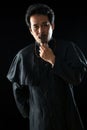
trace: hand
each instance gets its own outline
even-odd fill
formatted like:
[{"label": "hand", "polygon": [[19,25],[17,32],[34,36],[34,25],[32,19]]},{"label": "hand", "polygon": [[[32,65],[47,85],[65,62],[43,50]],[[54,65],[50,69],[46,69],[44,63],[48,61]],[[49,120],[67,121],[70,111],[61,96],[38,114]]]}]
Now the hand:
[{"label": "hand", "polygon": [[49,48],[48,44],[41,44],[39,48],[40,50],[39,51],[40,53],[40,57],[45,61],[50,63],[51,65],[52,63],[52,67],[54,65],[55,61],[55,56],[51,48]]}]

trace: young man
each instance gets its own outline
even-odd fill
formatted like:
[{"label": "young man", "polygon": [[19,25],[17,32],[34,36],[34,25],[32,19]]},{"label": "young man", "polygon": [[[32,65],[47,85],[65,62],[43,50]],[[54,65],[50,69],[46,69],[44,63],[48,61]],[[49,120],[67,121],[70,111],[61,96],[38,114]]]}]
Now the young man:
[{"label": "young man", "polygon": [[35,40],[35,42],[33,43],[29,43],[29,46],[26,47],[19,51],[14,58],[7,75],[7,78],[12,82],[13,90],[14,97],[18,108],[21,113],[25,118],[27,117],[29,118],[30,130],[83,130],[84,128],[78,111],[76,103],[74,98],[73,87],[74,86],[79,85],[82,80],[86,71],[87,66],[85,57],[81,51],[73,42],[69,42],[61,40],[54,39],[54,37],[52,36],[55,25],[54,20],[55,22],[55,16],[54,12],[51,8],[46,5],[42,4],[34,4],[28,7],[25,17],[26,23],[28,27],[31,34]]}]

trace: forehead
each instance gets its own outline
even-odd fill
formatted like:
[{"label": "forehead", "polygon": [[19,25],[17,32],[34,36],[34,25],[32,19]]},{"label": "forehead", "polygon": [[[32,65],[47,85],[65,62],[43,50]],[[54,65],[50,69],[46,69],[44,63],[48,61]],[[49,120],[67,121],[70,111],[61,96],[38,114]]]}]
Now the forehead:
[{"label": "forehead", "polygon": [[44,15],[34,15],[30,17],[30,23],[33,24],[40,24],[44,22],[48,22],[49,21],[48,16]]}]

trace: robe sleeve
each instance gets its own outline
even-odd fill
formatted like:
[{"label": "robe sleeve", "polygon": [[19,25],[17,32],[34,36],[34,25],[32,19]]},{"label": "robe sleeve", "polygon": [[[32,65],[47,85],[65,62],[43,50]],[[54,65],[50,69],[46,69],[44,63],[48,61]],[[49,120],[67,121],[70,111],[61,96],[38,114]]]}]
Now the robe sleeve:
[{"label": "robe sleeve", "polygon": [[9,69],[7,76],[8,79],[12,84],[13,93],[14,97],[17,107],[24,118],[29,117],[29,93],[28,86],[25,82],[25,71],[23,70],[24,68],[23,63],[23,59],[21,54],[19,52],[14,58]]},{"label": "robe sleeve", "polygon": [[86,58],[83,53],[77,45],[76,45],[72,42],[70,43],[66,45],[64,45],[64,43],[62,48],[62,43],[60,46],[57,51],[56,55],[55,64],[53,69],[55,74],[58,76],[59,76],[68,83],[75,85],[78,85],[82,80],[84,76],[84,75],[87,71],[87,62]]},{"label": "robe sleeve", "polygon": [[24,86],[20,86],[17,82],[15,82],[12,84],[13,88],[13,93],[16,104],[19,111],[24,118],[29,118],[29,94],[28,87],[23,85]]},{"label": "robe sleeve", "polygon": [[25,81],[26,75],[26,74],[25,70],[23,57],[21,53],[19,52],[14,58],[12,62],[8,72],[7,75],[8,80],[10,80],[10,82],[16,82],[20,84],[20,85],[27,84],[25,83],[26,79]]}]

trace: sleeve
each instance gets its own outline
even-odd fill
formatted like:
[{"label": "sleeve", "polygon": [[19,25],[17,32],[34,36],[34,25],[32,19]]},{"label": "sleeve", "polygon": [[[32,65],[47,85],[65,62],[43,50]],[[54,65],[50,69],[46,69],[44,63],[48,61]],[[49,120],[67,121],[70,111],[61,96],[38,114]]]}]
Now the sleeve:
[{"label": "sleeve", "polygon": [[84,75],[87,71],[87,61],[83,53],[77,45],[76,45],[72,42],[66,46],[62,47],[61,46],[59,50],[57,50],[56,60],[55,58],[55,64],[53,70],[54,68],[54,73],[58,76],[59,76],[64,80],[69,83],[73,84],[74,85],[78,85],[82,80],[84,76]]},{"label": "sleeve", "polygon": [[21,85],[26,84],[25,82],[26,76],[26,72],[24,68],[25,68],[24,65],[23,57],[21,53],[19,52],[13,59],[13,60],[10,66],[9,70],[7,74],[7,79],[11,81],[9,82],[17,82]]},{"label": "sleeve", "polygon": [[24,118],[28,117],[29,115],[29,88],[27,84],[25,82],[25,72],[24,68],[22,54],[21,56],[19,52],[14,58],[12,62],[7,75],[7,79],[12,83],[13,94],[17,107]]},{"label": "sleeve", "polygon": [[24,86],[20,86],[18,83],[15,82],[12,84],[13,88],[13,93],[16,104],[19,111],[24,118],[28,118],[29,116],[29,94],[28,87],[23,85]]}]

